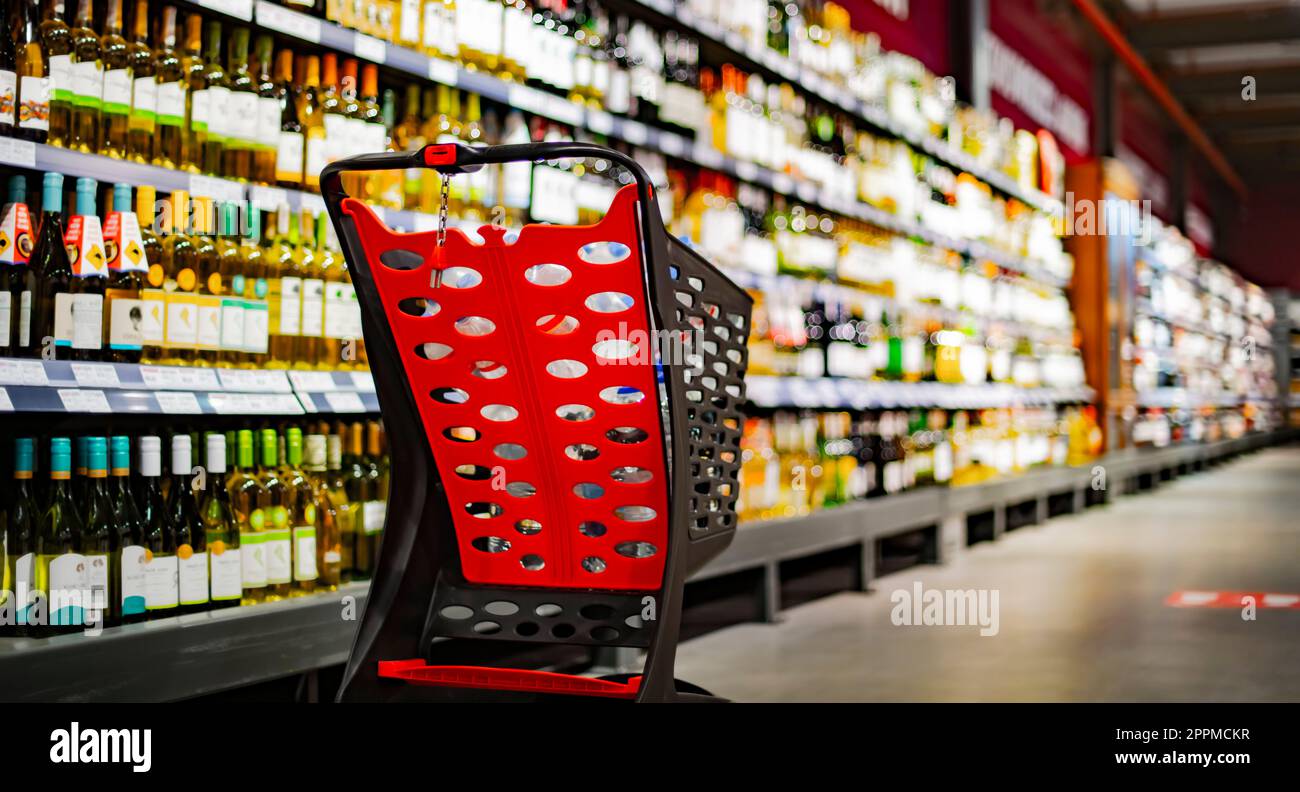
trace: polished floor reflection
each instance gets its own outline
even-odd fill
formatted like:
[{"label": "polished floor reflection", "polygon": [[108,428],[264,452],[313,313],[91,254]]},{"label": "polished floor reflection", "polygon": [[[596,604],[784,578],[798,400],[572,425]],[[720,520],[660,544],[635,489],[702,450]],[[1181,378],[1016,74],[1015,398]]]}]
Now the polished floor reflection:
[{"label": "polished floor reflection", "polygon": [[[1161,486],[1153,492],[1120,498],[1116,503],[1015,531],[998,542],[976,545],[945,567],[915,567],[874,581],[872,593],[842,593],[783,612],[779,625],[743,624],[688,641],[679,648],[678,676],[736,701],[1300,701],[1300,609],[1259,609],[1251,621],[1237,608],[1170,607],[1165,599],[1182,590],[1300,593],[1300,448],[1265,451]],[[896,590],[913,596],[919,583],[923,602],[929,590],[997,590],[997,635],[982,637],[979,626],[895,626],[891,620]]]}]

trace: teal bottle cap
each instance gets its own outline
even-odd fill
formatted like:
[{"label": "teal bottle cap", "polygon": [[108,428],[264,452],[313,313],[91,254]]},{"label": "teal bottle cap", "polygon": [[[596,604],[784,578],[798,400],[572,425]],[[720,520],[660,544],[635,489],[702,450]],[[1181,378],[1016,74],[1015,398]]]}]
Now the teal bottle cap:
[{"label": "teal bottle cap", "polygon": [[117,212],[132,211],[132,190],[131,185],[123,183],[116,183],[113,188],[113,209]]},{"label": "teal bottle cap", "polygon": [[91,216],[96,214],[95,197],[97,182],[93,179],[86,177],[81,177],[76,180],[76,215]]},{"label": "teal bottle cap", "polygon": [[43,178],[42,201],[42,211],[57,213],[62,212],[62,198],[64,178],[62,174],[47,172]]},{"label": "teal bottle cap", "polygon": [[51,472],[69,473],[71,469],[71,439],[64,437],[56,437],[51,439],[51,458],[50,462]]},{"label": "teal bottle cap", "polygon": [[108,446],[106,437],[89,437],[87,441],[87,472],[106,472],[108,468]]},{"label": "teal bottle cap", "polygon": [[130,439],[128,436],[120,435],[111,437],[110,444],[112,469],[117,470],[129,470],[130,466]]},{"label": "teal bottle cap", "polygon": [[33,470],[34,462],[34,439],[29,437],[21,437],[15,439],[15,447],[14,468],[15,472],[25,472],[29,473]]},{"label": "teal bottle cap", "polygon": [[15,174],[10,177],[8,184],[8,203],[22,203],[26,201],[27,184],[25,175],[19,174]]}]

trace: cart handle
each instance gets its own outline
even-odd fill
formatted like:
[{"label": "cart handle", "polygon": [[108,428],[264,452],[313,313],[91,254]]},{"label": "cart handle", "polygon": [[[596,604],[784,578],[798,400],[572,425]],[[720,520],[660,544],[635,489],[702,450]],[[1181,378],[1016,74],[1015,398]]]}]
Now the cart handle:
[{"label": "cart handle", "polygon": [[564,158],[598,158],[613,162],[626,168],[631,172],[637,185],[638,196],[644,207],[650,207],[653,194],[653,183],[644,168],[629,156],[611,148],[592,144],[572,142],[535,142],[525,144],[473,147],[458,143],[430,144],[411,152],[386,152],[355,155],[329,164],[321,172],[322,195],[329,201],[341,202],[347,196],[340,177],[343,172],[402,169],[428,167],[444,174],[469,173],[479,170],[483,165],[525,161],[536,162]]}]

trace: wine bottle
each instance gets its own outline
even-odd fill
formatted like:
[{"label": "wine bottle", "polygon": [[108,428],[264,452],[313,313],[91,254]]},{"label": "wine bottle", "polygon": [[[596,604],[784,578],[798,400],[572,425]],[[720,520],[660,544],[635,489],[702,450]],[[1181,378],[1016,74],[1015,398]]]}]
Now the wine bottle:
[{"label": "wine bottle", "polygon": [[302,321],[295,354],[295,367],[306,369],[319,367],[324,351],[323,347],[325,286],[324,273],[321,267],[322,261],[315,242],[315,232],[310,212],[304,208],[293,221],[300,232],[293,244],[295,268],[302,278]]},{"label": "wine bottle", "polygon": [[48,63],[44,57],[37,0],[16,0],[12,20],[13,28],[12,33],[15,44],[15,68],[17,76],[16,113],[16,137],[43,143],[47,141],[49,129],[50,99],[49,79],[46,72]]},{"label": "wine bottle", "polygon": [[94,153],[99,151],[101,139],[101,111],[104,80],[99,37],[94,30],[93,13],[93,0],[79,0],[77,15],[71,32],[72,48],[72,89],[73,118],[69,147],[79,151]]},{"label": "wine bottle", "polygon": [[32,251],[32,239],[30,214],[26,201],[26,177],[16,173],[9,178],[7,200],[0,215],[0,357],[22,355],[29,341],[22,340],[29,336],[31,294],[29,256]]},{"label": "wine bottle", "polygon": [[44,621],[43,633],[68,633],[80,629],[83,623],[86,581],[84,560],[79,552],[83,524],[71,491],[71,440],[66,437],[53,437],[51,441],[49,503],[41,519],[40,531],[37,538],[37,587],[45,596],[43,613],[37,601],[32,626]]},{"label": "wine bottle", "polygon": [[109,277],[106,285],[104,311],[106,347],[105,359],[118,362],[140,362],[144,342],[145,306],[141,297],[149,267],[144,240],[136,215],[132,208],[130,185],[118,183],[113,187],[113,212],[108,216],[104,230],[106,255],[108,259]]},{"label": "wine bottle", "polygon": [[302,327],[303,273],[299,267],[300,259],[297,255],[298,228],[287,205],[282,204],[276,214],[276,225],[274,243],[269,251],[272,259],[269,265],[275,273],[271,288],[271,310],[270,367],[285,368],[296,365]]},{"label": "wine bottle", "polygon": [[146,610],[151,619],[175,614],[179,605],[179,573],[175,534],[171,527],[166,499],[161,488],[162,458],[161,438],[157,436],[144,436],[139,439],[141,484],[140,505],[143,526],[145,600]]},{"label": "wine bottle", "polygon": [[303,187],[310,190],[318,190],[320,173],[329,161],[325,114],[319,100],[320,87],[320,60],[315,56],[308,56],[305,61],[303,78],[299,83],[301,87],[297,97],[297,109],[304,136],[304,150]]},{"label": "wine bottle", "polygon": [[116,575],[114,579],[119,595],[116,600],[120,622],[142,621],[146,613],[145,553],[144,540],[145,526],[133,495],[130,476],[130,440],[125,435],[115,435],[110,440],[109,496],[112,502]]},{"label": "wine bottle", "polygon": [[359,517],[359,504],[351,501],[348,494],[348,479],[343,469],[342,456],[343,438],[338,432],[330,431],[327,435],[327,469],[322,486],[326,491],[334,509],[339,535],[341,579],[345,581],[354,579],[354,569],[355,547]]},{"label": "wine bottle", "polygon": [[331,493],[326,473],[326,439],[324,434],[309,434],[305,439],[304,469],[312,489],[317,517],[317,588],[329,591],[336,590],[341,580],[341,555],[339,525],[339,513]]},{"label": "wine bottle", "polygon": [[187,232],[190,213],[190,201],[188,193],[176,190],[171,196],[170,223],[166,223],[162,243],[166,313],[164,328],[165,362],[183,365],[190,364],[195,360],[198,340],[198,310],[196,292],[198,285],[198,267],[194,241]]},{"label": "wine bottle", "polygon": [[104,299],[108,273],[102,228],[96,207],[96,195],[97,185],[94,179],[82,177],[76,180],[76,212],[70,219],[64,238],[70,264],[75,275],[69,300],[65,301],[67,311],[58,315],[65,321],[71,341],[71,358],[78,360],[97,360],[102,356],[104,321]]},{"label": "wine bottle", "polygon": [[355,346],[358,335],[351,326],[353,297],[350,284],[346,278],[346,268],[343,259],[335,256],[326,243],[329,229],[328,218],[324,212],[316,217],[314,258],[324,283],[323,332],[316,359],[317,368],[325,370],[353,368],[356,360]]},{"label": "wine bottle", "polygon": [[82,502],[85,513],[84,527],[80,542],[85,567],[87,600],[85,608],[84,623],[87,627],[112,626],[120,621],[117,545],[115,527],[115,509],[108,487],[108,443],[106,437],[89,437],[87,441],[87,488]]},{"label": "wine bottle", "polygon": [[25,0],[12,0],[2,15],[10,30],[0,36],[0,136],[13,136],[16,127],[17,87],[18,78],[16,53],[17,37],[21,35],[20,17]]},{"label": "wine bottle", "polygon": [[192,13],[186,18],[185,43],[181,63],[182,79],[186,87],[184,138],[182,160],[184,169],[195,173],[203,172],[207,140],[209,115],[208,88],[206,77],[207,65],[203,57],[203,18],[196,13]]},{"label": "wine bottle", "polygon": [[[71,358],[72,340],[70,314],[75,277],[65,248],[62,217],[63,175],[56,173],[46,173],[43,178],[41,221],[29,265],[37,274],[37,292],[33,306],[31,348],[34,355],[47,356],[52,352],[55,357],[63,359]],[[69,313],[68,317],[60,321],[61,313]]]},{"label": "wine bottle", "polygon": [[130,69],[130,46],[123,35],[122,8],[123,0],[108,0],[104,34],[100,41],[100,50],[103,69],[102,98],[102,153],[115,158],[125,158],[128,153],[129,126],[132,97],[132,77]]},{"label": "wine bottle", "polygon": [[344,108],[344,100],[340,92],[337,56],[332,53],[326,53],[321,59],[320,89],[317,103],[322,120],[324,137],[324,164],[331,163],[345,156],[348,148],[348,134],[349,130],[348,115]]},{"label": "wine bottle", "polygon": [[265,491],[253,473],[254,455],[253,433],[249,430],[240,430],[237,434],[237,449],[236,460],[226,484],[239,533],[242,592],[241,604],[253,604],[264,600],[266,591],[265,522]]},{"label": "wine bottle", "polygon": [[266,598],[268,602],[283,599],[289,595],[292,585],[292,561],[290,511],[292,494],[278,471],[278,439],[275,429],[264,429],[261,433],[261,453],[258,480],[265,493],[266,530],[264,537],[267,581]]},{"label": "wine bottle", "polygon": [[[421,91],[418,85],[412,83],[407,86],[403,116],[400,122],[393,130],[394,143],[399,151],[410,152],[421,150],[426,142],[421,131]],[[407,209],[418,209],[420,197],[420,185],[424,168],[417,167],[405,170],[402,175],[402,206]]]},{"label": "wine bottle", "polygon": [[6,552],[3,589],[11,598],[12,627],[5,632],[11,635],[27,635],[30,612],[37,602],[36,557],[40,515],[33,486],[34,456],[35,439],[28,437],[19,437],[14,439],[14,458],[13,477],[4,540]]},{"label": "wine bottle", "polygon": [[269,293],[270,285],[265,257],[259,244],[261,236],[261,212],[250,202],[245,209],[248,220],[246,234],[240,241],[239,248],[240,261],[245,275],[244,295],[244,347],[249,363],[258,366],[265,364],[269,346]]},{"label": "wine bottle", "polygon": [[210,600],[214,608],[234,607],[239,605],[242,595],[242,583],[240,529],[233,507],[230,493],[226,485],[227,452],[225,435],[218,433],[209,433],[206,437],[206,486],[200,511],[209,559]]},{"label": "wine bottle", "polygon": [[222,126],[225,132],[226,142],[222,171],[230,178],[240,181],[255,181],[254,159],[258,138],[258,96],[249,67],[249,30],[239,26],[232,34],[228,51],[226,82],[227,90]]},{"label": "wine bottle", "polygon": [[[228,107],[230,91],[225,70],[222,64],[221,21],[210,20],[206,23],[201,90],[207,94],[202,110],[205,118],[199,121],[201,125],[205,123],[200,170],[208,175],[221,176],[226,175],[223,169],[226,148],[232,133],[233,120]],[[245,34],[245,58],[247,39]]]},{"label": "wine bottle", "polygon": [[263,88],[263,96],[273,98],[278,109],[279,130],[275,160],[275,184],[291,189],[299,189],[303,186],[304,144],[305,128],[299,117],[299,99],[294,95],[293,80],[293,53],[289,50],[282,50],[278,55],[276,70],[277,84]]},{"label": "wine bottle", "polygon": [[152,157],[154,164],[167,168],[176,169],[185,165],[188,148],[187,106],[189,84],[184,62],[177,50],[176,7],[165,6],[163,13],[161,43],[154,62],[155,82],[155,119],[157,131]]},{"label": "wine bottle", "polygon": [[309,593],[316,590],[319,576],[317,546],[319,520],[314,487],[302,468],[303,458],[303,441],[302,430],[297,427],[289,427],[286,432],[286,464],[284,472],[284,481],[289,490],[290,520],[292,535],[292,573],[294,585],[293,594],[298,595]]},{"label": "wine bottle", "polygon": [[235,367],[244,365],[248,360],[244,335],[244,322],[246,314],[245,293],[248,287],[240,252],[238,220],[239,204],[222,202],[218,204],[218,226],[214,242],[216,250],[216,280],[209,276],[209,288],[220,287],[220,353],[218,365],[224,367]]},{"label": "wine bottle", "polygon": [[369,421],[365,426],[366,445],[362,465],[367,483],[367,498],[362,507],[364,533],[370,546],[370,555],[372,572],[378,558],[381,536],[386,522],[387,492],[387,480],[382,459],[382,428],[378,421]]},{"label": "wine bottle", "polygon": [[73,76],[72,33],[64,18],[64,0],[51,0],[45,4],[44,16],[40,25],[41,55],[46,65],[47,92],[49,103],[47,143],[58,146],[68,146],[71,134],[73,98]]},{"label": "wine bottle", "polygon": [[253,180],[261,184],[273,184],[277,181],[276,170],[282,114],[280,91],[273,72],[272,39],[270,35],[260,35],[256,41],[255,50],[257,65],[257,73],[250,86],[256,95],[257,116],[254,153]]},{"label": "wine bottle", "polygon": [[204,365],[216,365],[221,359],[221,299],[227,288],[220,269],[220,263],[213,234],[214,211],[212,200],[206,197],[196,197],[194,215],[193,241],[196,273],[196,299],[198,329],[196,341],[196,361]]},{"label": "wine bottle", "polygon": [[379,533],[382,529],[382,521],[372,525],[366,518],[383,516],[379,511],[369,507],[371,486],[364,457],[364,425],[358,422],[348,425],[344,428],[346,444],[344,448],[343,467],[345,486],[349,501],[354,507],[356,516],[353,563],[353,579],[366,580],[373,574]]},{"label": "wine bottle", "polygon": [[187,434],[177,434],[172,437],[172,471],[167,508],[168,519],[174,532],[176,555],[178,562],[178,587],[180,612],[195,612],[207,609],[210,603],[206,530],[200,517],[195,497],[195,474],[192,467],[192,452],[191,437]]},{"label": "wine bottle", "polygon": [[127,66],[131,80],[130,95],[130,114],[128,120],[127,151],[129,158],[136,162],[150,163],[154,160],[157,101],[157,82],[155,72],[155,55],[148,42],[149,25],[148,0],[135,0],[131,39],[127,46]]}]

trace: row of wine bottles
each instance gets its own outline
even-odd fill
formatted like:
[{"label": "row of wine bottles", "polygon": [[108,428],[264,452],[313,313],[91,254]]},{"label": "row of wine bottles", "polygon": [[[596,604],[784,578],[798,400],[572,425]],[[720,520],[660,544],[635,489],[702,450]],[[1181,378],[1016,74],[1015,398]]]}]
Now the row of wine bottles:
[{"label": "row of wine bottles", "polygon": [[26,177],[11,176],[0,226],[0,355],[66,359],[246,367],[344,369],[363,368],[366,362],[359,305],[327,216],[280,207],[265,224],[261,212],[248,204],[218,203],[179,191],[159,202],[152,187],[133,188],[118,183],[107,193],[112,205],[101,221],[98,211],[100,186],[91,178],[77,178],[74,209],[65,224],[63,214],[64,178],[49,172],[43,178],[38,224],[28,204]]},{"label": "row of wine bottles", "polygon": [[[252,604],[336,589],[341,582],[370,578],[386,513],[388,464],[379,423],[250,429],[141,436],[134,440],[126,435],[49,438],[43,485],[37,486],[37,439],[23,436],[13,441],[13,469],[0,517],[3,539],[3,585],[0,589],[0,629],[37,636],[210,609]],[[170,446],[170,461],[164,468],[164,445]]]}]

